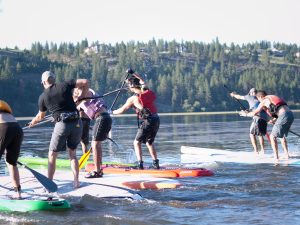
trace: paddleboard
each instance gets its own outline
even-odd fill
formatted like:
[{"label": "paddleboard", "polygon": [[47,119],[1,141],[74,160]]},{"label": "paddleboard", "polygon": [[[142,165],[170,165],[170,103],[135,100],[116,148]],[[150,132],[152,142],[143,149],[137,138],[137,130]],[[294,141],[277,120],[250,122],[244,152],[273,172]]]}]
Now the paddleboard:
[{"label": "paddleboard", "polygon": [[227,162],[234,163],[257,164],[271,164],[294,165],[300,165],[300,158],[281,159],[277,162],[274,161],[273,154],[258,155],[252,152],[235,151],[215,149],[184,146],[181,146],[181,163],[209,162]]},{"label": "paddleboard", "polygon": [[[37,168],[42,168],[40,167],[46,168],[48,165],[48,158],[34,157],[28,156],[24,156],[19,158],[19,161],[26,165],[30,167]],[[59,157],[56,161],[56,167],[61,168],[70,168],[70,160],[68,159],[59,159]],[[118,165],[121,163],[115,162],[103,162],[104,165]],[[122,163],[121,165],[128,166],[134,166],[134,164],[126,164]],[[92,163],[94,162],[90,160],[86,163]]]},{"label": "paddleboard", "polygon": [[19,200],[13,199],[6,195],[0,195],[0,211],[9,211],[13,212],[14,211],[19,212],[38,211],[51,210],[49,211],[66,210],[71,208],[71,207],[68,201],[64,199],[60,198],[46,197],[37,196],[33,196],[23,193],[23,199]]},{"label": "paddleboard", "polygon": [[[154,177],[173,178],[192,177],[211,176],[215,174],[210,170],[202,168],[198,168],[170,167],[162,167],[159,169],[155,169],[148,167],[147,169],[146,167],[142,170],[134,168],[135,167],[113,166],[105,166],[107,167],[103,167],[103,170],[104,174],[116,174],[137,175],[146,175]],[[86,165],[85,169],[88,173],[89,172],[94,170],[94,165],[95,164],[91,163]]]}]

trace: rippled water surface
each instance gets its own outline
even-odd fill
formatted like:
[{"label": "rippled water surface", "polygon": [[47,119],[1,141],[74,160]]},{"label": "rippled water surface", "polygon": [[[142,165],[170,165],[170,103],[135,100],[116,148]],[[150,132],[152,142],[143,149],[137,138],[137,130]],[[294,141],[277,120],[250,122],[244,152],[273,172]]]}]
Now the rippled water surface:
[{"label": "rippled water surface", "polygon": [[[0,224],[136,224],[258,224],[270,224],[274,225],[291,224],[300,224],[300,166],[276,166],[269,164],[208,163],[204,164],[197,162],[201,165],[211,169],[216,173],[214,177],[186,178],[178,180],[184,185],[178,189],[157,191],[149,190],[143,190],[138,192],[146,199],[141,201],[106,199],[97,199],[85,196],[80,202],[70,200],[73,206],[71,210],[63,212],[0,213]],[[222,149],[237,151],[252,151],[248,135],[250,120],[240,118],[235,115],[201,115],[197,116],[161,116],[161,126],[156,141],[156,145],[161,164],[180,164],[180,149],[182,145]],[[114,119],[113,138],[121,148],[108,151],[110,143],[104,143],[104,160],[134,160],[132,153],[132,142],[135,136],[136,128],[136,121],[134,117]],[[48,125],[25,130],[25,137],[23,145],[22,155],[29,155],[46,157],[50,139],[52,127]],[[300,137],[290,134],[288,138],[291,153],[296,157],[300,157]],[[293,132],[300,133],[300,125],[299,114],[295,114],[296,119],[292,127]],[[144,145],[143,149],[144,161],[151,162],[150,156]],[[267,152],[271,153],[271,149],[267,142]],[[66,152],[59,156],[67,159]],[[4,166],[2,159],[1,166],[2,175]],[[76,153],[81,157],[80,148]]]}]

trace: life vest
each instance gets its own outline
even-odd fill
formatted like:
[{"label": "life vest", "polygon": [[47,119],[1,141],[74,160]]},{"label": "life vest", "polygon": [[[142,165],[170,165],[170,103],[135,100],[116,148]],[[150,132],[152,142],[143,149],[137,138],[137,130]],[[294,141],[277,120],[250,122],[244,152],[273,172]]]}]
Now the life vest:
[{"label": "life vest", "polygon": [[[106,106],[103,98],[97,98],[93,99],[85,100],[78,105],[79,108],[83,109],[83,110],[87,116],[91,119],[94,119],[95,115],[103,109],[103,106],[106,110],[107,108],[107,106]],[[91,89],[88,90],[91,92],[92,92],[93,96],[97,96],[96,92]]]},{"label": "life vest", "polygon": [[139,111],[138,112],[139,116],[144,119],[146,119],[153,114],[155,114],[157,113],[157,109],[155,104],[154,103],[155,99],[156,101],[156,96],[154,92],[150,90],[147,90],[142,93],[138,95],[138,97],[140,101],[143,106],[143,109]]},{"label": "life vest", "polygon": [[277,96],[273,95],[267,95],[266,98],[270,100],[271,103],[269,107],[271,112],[272,113],[276,113],[281,106],[286,105],[288,104],[282,99]]},{"label": "life vest", "polygon": [[0,101],[0,112],[4,112],[12,114],[12,109],[11,108],[5,101],[1,100]]}]

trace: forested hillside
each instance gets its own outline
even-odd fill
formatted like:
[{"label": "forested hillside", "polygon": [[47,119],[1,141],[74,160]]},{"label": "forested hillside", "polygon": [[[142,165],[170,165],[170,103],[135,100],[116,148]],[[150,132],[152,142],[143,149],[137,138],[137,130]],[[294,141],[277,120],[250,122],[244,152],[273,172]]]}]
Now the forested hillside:
[{"label": "forested hillside", "polygon": [[[229,46],[222,44],[217,39],[211,43],[193,42],[169,42],[162,40],[152,40],[147,43],[136,42],[118,43],[114,45],[98,43],[90,43],[86,40],[76,44],[70,43],[47,43],[43,45],[39,43],[34,43],[30,50],[19,51],[17,47],[13,49],[0,49],[0,99],[6,100],[12,107],[16,116],[32,116],[36,114],[38,97],[42,91],[40,80],[41,74],[46,70],[52,70],[57,76],[58,81],[74,78],[86,78],[90,80],[92,88],[103,94],[119,88],[125,76],[126,69],[130,67],[143,76],[151,88],[157,93],[159,110],[161,112],[226,111],[238,109],[236,103],[229,96],[223,84],[241,94],[245,94],[253,87],[266,90],[269,94],[275,94],[284,98],[292,108],[300,107],[300,60],[299,55],[300,47],[292,44],[272,43],[263,41],[240,46],[233,44]],[[116,107],[124,102],[129,93],[123,92],[117,102]],[[112,103],[113,95],[107,98],[108,105]]]}]

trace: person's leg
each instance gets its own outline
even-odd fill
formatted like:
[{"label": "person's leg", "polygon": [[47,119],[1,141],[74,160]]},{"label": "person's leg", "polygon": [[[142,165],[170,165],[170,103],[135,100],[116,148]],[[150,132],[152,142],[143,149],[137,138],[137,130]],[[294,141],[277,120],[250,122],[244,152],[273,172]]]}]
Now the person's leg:
[{"label": "person's leg", "polygon": [[73,171],[74,181],[74,188],[78,188],[79,186],[79,167],[78,160],[76,156],[76,149],[68,149],[69,156],[71,165],[72,173]]},{"label": "person's leg", "polygon": [[253,147],[254,153],[258,154],[259,152],[258,153],[257,142],[255,134],[256,135],[258,131],[258,120],[257,118],[253,118],[250,128],[250,135],[249,133],[251,143]]},{"label": "person's leg", "polygon": [[56,166],[56,161],[58,154],[58,152],[50,151],[49,150],[48,157],[48,178],[52,180],[53,180],[54,175]]},{"label": "person's leg", "polygon": [[157,154],[153,143],[151,144],[147,142],[146,145],[153,160],[153,166],[155,169],[159,169],[160,168],[159,164],[159,160],[157,158]]},{"label": "person's leg", "polygon": [[155,149],[154,144],[149,144],[147,141],[146,145],[153,160],[156,160],[157,158],[157,154]]},{"label": "person's leg", "polygon": [[102,146],[101,141],[92,141],[92,149],[94,165],[95,168],[93,169],[98,173],[102,173]]},{"label": "person's leg", "polygon": [[134,148],[136,155],[138,161],[142,161],[142,153],[141,146],[141,142],[137,141],[139,140],[134,140],[133,144],[134,146]]},{"label": "person's leg", "polygon": [[254,151],[254,153],[258,154],[259,153],[258,150],[257,145],[257,141],[255,135],[251,134],[250,133],[250,138]]},{"label": "person's leg", "polygon": [[270,138],[271,144],[273,151],[275,161],[278,161],[279,159],[278,151],[278,147],[277,138],[272,134],[271,133]]},{"label": "person's leg", "polygon": [[20,179],[18,167],[15,164],[15,166],[8,163],[6,163],[8,168],[9,174],[11,178],[13,187],[14,187],[15,191],[15,195],[13,195],[13,198],[21,198],[21,192]]},{"label": "person's leg", "polygon": [[285,159],[289,159],[289,155],[287,141],[285,137],[281,138],[280,137],[281,144],[283,148],[285,155]]},{"label": "person's leg", "polygon": [[258,136],[259,141],[261,149],[261,154],[265,154],[265,148],[264,141],[264,137],[262,136]]}]

